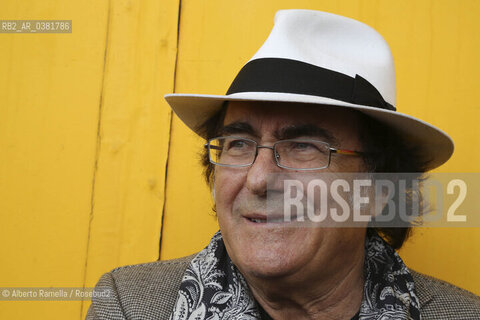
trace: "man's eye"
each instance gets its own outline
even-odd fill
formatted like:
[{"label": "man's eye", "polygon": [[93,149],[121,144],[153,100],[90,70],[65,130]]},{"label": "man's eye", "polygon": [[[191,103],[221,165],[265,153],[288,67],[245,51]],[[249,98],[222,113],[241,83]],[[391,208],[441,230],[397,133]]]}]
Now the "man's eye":
[{"label": "man's eye", "polygon": [[295,151],[312,150],[316,149],[314,145],[310,143],[302,142],[297,142],[293,144],[292,149],[297,150]]},{"label": "man's eye", "polygon": [[234,149],[232,148],[239,149],[245,148],[247,147],[247,143],[245,141],[241,140],[234,140],[228,143],[228,148],[226,149]]}]

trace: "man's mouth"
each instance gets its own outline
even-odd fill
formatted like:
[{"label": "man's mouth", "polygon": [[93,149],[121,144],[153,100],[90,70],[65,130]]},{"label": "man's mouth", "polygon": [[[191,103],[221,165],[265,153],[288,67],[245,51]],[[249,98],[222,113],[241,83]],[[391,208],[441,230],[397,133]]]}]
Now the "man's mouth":
[{"label": "man's mouth", "polygon": [[295,221],[296,217],[293,218],[295,219],[288,220],[284,218],[286,217],[280,216],[277,216],[273,217],[244,217],[248,220],[254,223],[262,224],[263,223],[284,223],[291,222]]},{"label": "man's mouth", "polygon": [[267,221],[267,219],[257,218],[246,218],[252,222],[257,223],[266,223]]}]

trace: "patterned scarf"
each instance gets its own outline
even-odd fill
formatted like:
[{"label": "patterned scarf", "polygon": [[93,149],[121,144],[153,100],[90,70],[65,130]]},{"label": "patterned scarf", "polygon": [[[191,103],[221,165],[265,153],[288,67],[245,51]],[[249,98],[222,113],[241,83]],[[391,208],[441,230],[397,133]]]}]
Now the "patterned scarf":
[{"label": "patterned scarf", "polygon": [[[226,251],[221,234],[217,232],[210,241],[209,245],[195,256],[187,268],[183,277],[175,306],[169,320],[248,320],[261,319],[259,307],[251,293],[245,279],[231,261]],[[380,320],[396,319],[421,320],[419,301],[416,295],[413,279],[409,271],[397,253],[381,238],[377,234],[366,238],[364,271],[365,279],[363,298],[359,313],[359,320]]]}]

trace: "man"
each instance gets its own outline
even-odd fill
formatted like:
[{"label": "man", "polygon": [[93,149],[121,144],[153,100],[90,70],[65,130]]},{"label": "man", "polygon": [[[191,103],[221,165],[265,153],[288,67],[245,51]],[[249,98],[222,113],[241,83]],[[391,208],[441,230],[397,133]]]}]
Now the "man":
[{"label": "man", "polygon": [[[212,188],[220,230],[205,249],[196,255],[180,259],[119,268],[103,276],[96,287],[111,289],[111,297],[94,299],[86,319],[441,319],[480,319],[480,300],[475,295],[446,283],[409,270],[395,252],[408,236],[409,227],[372,227],[365,223],[359,227],[327,227],[325,223],[307,225],[284,219],[279,200],[285,195],[283,174],[303,179],[302,173],[334,175],[381,172],[415,172],[417,176],[444,163],[453,153],[453,142],[444,132],[426,123],[395,111],[395,84],[393,63],[389,47],[377,32],[360,22],[328,13],[303,10],[286,10],[277,13],[273,30],[263,46],[238,74],[225,96],[188,95],[180,94],[167,95],[166,99],[178,116],[193,130],[206,139],[204,162],[207,180]],[[294,217],[300,222],[303,212],[297,210]]]}]

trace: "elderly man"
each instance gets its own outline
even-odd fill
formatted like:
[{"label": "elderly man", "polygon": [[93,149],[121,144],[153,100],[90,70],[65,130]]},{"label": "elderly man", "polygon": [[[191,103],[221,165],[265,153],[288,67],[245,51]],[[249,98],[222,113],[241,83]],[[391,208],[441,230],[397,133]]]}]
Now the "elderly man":
[{"label": "elderly man", "polygon": [[[204,161],[206,177],[212,189],[220,230],[201,253],[180,259],[119,268],[103,276],[96,287],[111,289],[110,297],[94,298],[87,319],[413,319],[480,319],[480,301],[477,296],[446,283],[409,270],[394,250],[400,248],[408,235],[408,226],[373,227],[365,223],[359,227],[327,227],[327,222],[307,225],[279,217],[276,205],[285,194],[282,174],[302,179],[302,175],[387,172],[414,172],[417,176],[446,162],[453,152],[453,142],[444,132],[426,123],[395,111],[396,92],[392,57],[387,44],[377,32],[360,22],[328,13],[303,10],[286,10],[277,13],[273,30],[263,46],[238,74],[225,96],[173,94],[165,98],[186,125],[206,139]],[[294,214],[297,221],[303,214],[300,209]]]}]

